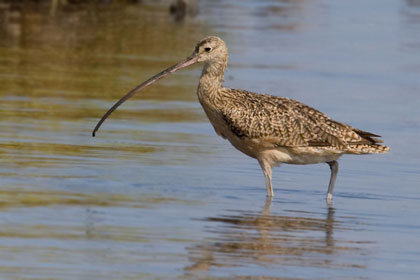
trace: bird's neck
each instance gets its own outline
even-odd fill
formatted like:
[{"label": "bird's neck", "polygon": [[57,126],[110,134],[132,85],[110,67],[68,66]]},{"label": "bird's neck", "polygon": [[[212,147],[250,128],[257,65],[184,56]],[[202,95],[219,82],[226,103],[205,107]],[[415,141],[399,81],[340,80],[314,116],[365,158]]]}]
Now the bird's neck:
[{"label": "bird's neck", "polygon": [[205,63],[200,80],[198,92],[200,99],[206,98],[215,99],[220,89],[222,89],[222,85],[224,77],[224,72],[226,68],[227,64],[227,59],[223,60]]}]

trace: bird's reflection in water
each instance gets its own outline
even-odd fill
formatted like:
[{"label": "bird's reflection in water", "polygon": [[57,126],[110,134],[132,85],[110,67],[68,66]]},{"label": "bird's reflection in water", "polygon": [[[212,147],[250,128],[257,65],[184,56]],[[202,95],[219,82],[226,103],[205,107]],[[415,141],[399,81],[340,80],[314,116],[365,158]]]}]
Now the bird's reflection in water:
[{"label": "bird's reflection in water", "polygon": [[266,267],[269,264],[293,265],[317,267],[343,267],[362,268],[365,266],[354,258],[349,263],[345,263],[346,259],[336,260],[335,258],[339,253],[356,251],[360,254],[360,241],[341,240],[338,242],[334,240],[334,230],[348,230],[334,219],[335,209],[330,206],[326,211],[325,218],[317,218],[309,217],[312,213],[285,211],[286,214],[294,213],[291,215],[274,215],[270,213],[271,200],[267,200],[260,213],[242,212],[237,215],[224,215],[217,217],[210,217],[205,220],[215,223],[208,228],[210,232],[215,233],[217,237],[207,242],[188,248],[190,263],[185,269],[189,274],[193,271],[206,271],[213,267],[232,267],[252,264]]}]

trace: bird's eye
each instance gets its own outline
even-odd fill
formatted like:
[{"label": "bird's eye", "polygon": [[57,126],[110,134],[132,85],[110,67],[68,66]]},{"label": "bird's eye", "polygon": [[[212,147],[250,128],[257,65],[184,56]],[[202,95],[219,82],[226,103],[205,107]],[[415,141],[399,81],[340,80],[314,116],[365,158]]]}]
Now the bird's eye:
[{"label": "bird's eye", "polygon": [[211,50],[211,48],[210,47],[206,47],[204,50],[207,52],[210,52]]}]

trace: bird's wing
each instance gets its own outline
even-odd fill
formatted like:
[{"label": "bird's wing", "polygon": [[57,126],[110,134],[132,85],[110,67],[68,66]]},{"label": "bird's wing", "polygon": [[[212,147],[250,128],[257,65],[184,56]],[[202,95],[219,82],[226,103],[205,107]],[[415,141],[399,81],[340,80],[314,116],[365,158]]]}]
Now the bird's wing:
[{"label": "bird's wing", "polygon": [[310,146],[329,146],[344,149],[352,145],[377,143],[378,139],[373,138],[379,136],[370,133],[355,129],[350,126],[332,120],[324,114],[300,102],[290,99],[261,94],[254,93],[241,90],[234,90],[230,89],[229,94],[225,95],[225,105],[221,110],[224,119],[231,131],[239,137],[245,137],[253,139],[263,139],[271,143],[275,146],[295,147]]}]

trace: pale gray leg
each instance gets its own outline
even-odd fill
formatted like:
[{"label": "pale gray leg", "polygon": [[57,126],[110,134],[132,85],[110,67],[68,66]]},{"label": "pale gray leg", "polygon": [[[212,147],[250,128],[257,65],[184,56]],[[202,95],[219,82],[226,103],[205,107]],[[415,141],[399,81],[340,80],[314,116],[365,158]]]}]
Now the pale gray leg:
[{"label": "pale gray leg", "polygon": [[326,163],[328,163],[330,167],[331,173],[328,189],[327,197],[326,199],[328,203],[331,202],[332,198],[333,191],[336,178],[338,171],[338,162],[334,160],[332,161]]},{"label": "pale gray leg", "polygon": [[267,191],[267,197],[272,198],[274,194],[273,195],[272,180],[272,169],[271,165],[263,161],[259,161],[260,165],[265,176],[265,179]]}]

